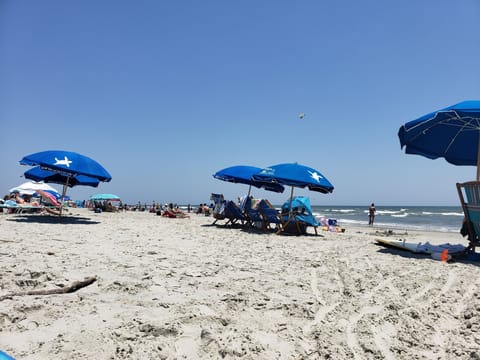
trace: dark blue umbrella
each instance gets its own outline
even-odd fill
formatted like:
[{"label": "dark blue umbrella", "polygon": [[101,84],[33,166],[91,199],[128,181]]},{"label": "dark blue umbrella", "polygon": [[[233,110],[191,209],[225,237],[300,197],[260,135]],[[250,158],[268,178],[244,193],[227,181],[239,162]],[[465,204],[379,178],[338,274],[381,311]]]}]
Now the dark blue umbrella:
[{"label": "dark blue umbrella", "polygon": [[245,184],[250,186],[248,194],[250,194],[250,189],[252,185],[258,188],[263,188],[266,190],[281,193],[284,191],[284,187],[280,184],[258,180],[254,180],[252,176],[259,173],[262,169],[258,167],[242,165],[238,165],[223,169],[215,173],[213,177],[220,180],[235,183],[240,183]]},{"label": "dark blue umbrella", "polygon": [[398,134],[402,148],[405,147],[406,154],[415,154],[434,159],[443,157],[448,162],[455,165],[464,165],[477,166],[477,180],[480,180],[480,135],[480,101],[465,101],[449,107],[427,114],[400,127]]},{"label": "dark blue umbrella", "polygon": [[52,171],[63,174],[67,176],[72,176],[83,175],[106,182],[111,181],[111,175],[96,161],[86,156],[73,152],[58,150],[53,150],[49,151],[44,151],[25,156],[20,160],[20,164],[24,165],[39,166],[43,169]]},{"label": "dark blue umbrella", "polygon": [[268,182],[272,184],[278,184],[291,186],[293,192],[293,187],[305,188],[306,186],[309,190],[324,193],[331,193],[334,188],[333,186],[319,171],[304,165],[296,163],[285,163],[276,165],[262,169],[258,174],[253,175],[253,179],[259,181]]},{"label": "dark blue umbrella", "polygon": [[68,176],[64,175],[64,174],[42,169],[39,165],[35,167],[30,169],[24,173],[25,178],[38,182],[42,181],[48,183],[53,183],[65,185],[71,187],[81,185],[86,186],[97,187],[100,182],[98,179],[89,177],[84,175]]}]

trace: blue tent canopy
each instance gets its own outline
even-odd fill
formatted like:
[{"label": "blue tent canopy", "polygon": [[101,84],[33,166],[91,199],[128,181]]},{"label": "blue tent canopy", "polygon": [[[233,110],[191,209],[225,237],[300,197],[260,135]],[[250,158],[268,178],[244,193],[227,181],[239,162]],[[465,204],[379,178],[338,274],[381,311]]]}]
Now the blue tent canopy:
[{"label": "blue tent canopy", "polygon": [[[304,196],[295,196],[291,201],[291,208],[290,205],[290,199],[285,202],[282,206],[282,214],[288,214],[290,207],[295,214],[296,221],[303,222],[311,226],[319,226],[319,225],[313,214],[309,198]],[[284,215],[286,221],[288,215]]]}]

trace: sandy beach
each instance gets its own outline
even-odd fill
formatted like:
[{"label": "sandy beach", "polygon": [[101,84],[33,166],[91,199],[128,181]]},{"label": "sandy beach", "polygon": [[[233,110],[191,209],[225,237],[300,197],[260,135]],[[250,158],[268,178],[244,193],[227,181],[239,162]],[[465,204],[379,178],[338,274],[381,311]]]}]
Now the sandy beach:
[{"label": "sandy beach", "polygon": [[[63,218],[6,214],[0,215],[0,349],[19,359],[373,359],[480,359],[480,264],[468,261],[443,262],[424,256],[378,246],[374,241],[386,230],[375,227],[346,227],[346,233],[321,232],[315,237],[312,228],[307,236],[286,236],[211,225],[213,218],[194,214],[185,219],[170,219],[143,212],[96,213],[83,209],[73,209]],[[415,242],[467,244],[459,233],[397,232],[389,237]],[[70,293],[38,295],[5,295],[36,290],[61,289],[93,276],[95,282]]]}]

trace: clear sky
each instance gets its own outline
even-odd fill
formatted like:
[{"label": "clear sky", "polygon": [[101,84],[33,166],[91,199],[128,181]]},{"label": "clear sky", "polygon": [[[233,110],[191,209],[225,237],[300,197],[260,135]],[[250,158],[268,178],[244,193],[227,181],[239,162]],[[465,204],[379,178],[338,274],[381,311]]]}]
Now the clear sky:
[{"label": "clear sky", "polygon": [[[225,167],[242,164],[262,167],[285,162],[297,162],[318,169],[336,187],[332,194],[326,195],[295,188],[296,195],[308,195],[314,205],[404,205],[459,205],[455,182],[475,179],[475,167],[456,167],[441,159],[435,161],[402,152],[397,135],[400,125],[430,112],[462,101],[480,99],[480,4],[479,0],[445,1],[432,0],[414,1],[366,0],[317,1],[252,0],[240,1],[216,0],[208,1],[32,0],[0,0],[0,94],[1,164],[0,189],[4,192],[26,180],[21,175],[29,168],[18,164],[22,156],[44,150],[61,149],[81,153],[98,161],[111,173],[113,180],[96,188],[76,187],[67,191],[74,199],[84,199],[95,193],[115,193],[128,203],[159,201],[196,204],[209,201],[211,192],[219,192],[232,199],[247,192],[247,186],[216,181],[211,175]],[[253,194],[279,204],[288,197],[288,191],[282,195],[255,189]]]}]

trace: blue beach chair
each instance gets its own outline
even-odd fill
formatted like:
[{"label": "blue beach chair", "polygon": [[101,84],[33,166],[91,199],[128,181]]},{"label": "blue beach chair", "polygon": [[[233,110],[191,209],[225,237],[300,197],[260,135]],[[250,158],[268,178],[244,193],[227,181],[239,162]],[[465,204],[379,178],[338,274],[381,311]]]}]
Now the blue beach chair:
[{"label": "blue beach chair", "polygon": [[222,220],[225,219],[225,202],[223,194],[218,194],[212,193],[210,199],[213,201],[214,205],[213,211],[212,211],[214,219],[215,219],[213,223],[211,224],[214,225],[218,220]]},{"label": "blue beach chair", "polygon": [[465,216],[462,231],[465,227],[468,236],[469,244],[466,251],[469,252],[475,252],[475,247],[480,245],[480,181],[469,181],[471,182],[459,183],[456,184],[458,193],[462,207]]},{"label": "blue beach chair", "polygon": [[259,228],[263,228],[263,219],[259,210],[255,208],[252,207],[252,197],[250,196],[245,196],[242,200],[240,206],[240,210],[242,211],[246,218],[246,224],[251,227]]},{"label": "blue beach chair", "polygon": [[[257,205],[262,217],[264,225],[267,230],[277,230],[281,229],[282,225],[282,221],[279,212],[266,200],[262,199]],[[271,227],[274,223],[275,229]]]},{"label": "blue beach chair", "polygon": [[225,224],[225,226],[230,225],[236,225],[240,222],[241,225],[244,225],[247,221],[248,220],[241,210],[233,201],[229,200],[225,202],[225,209],[224,211],[225,217],[228,221]]}]

